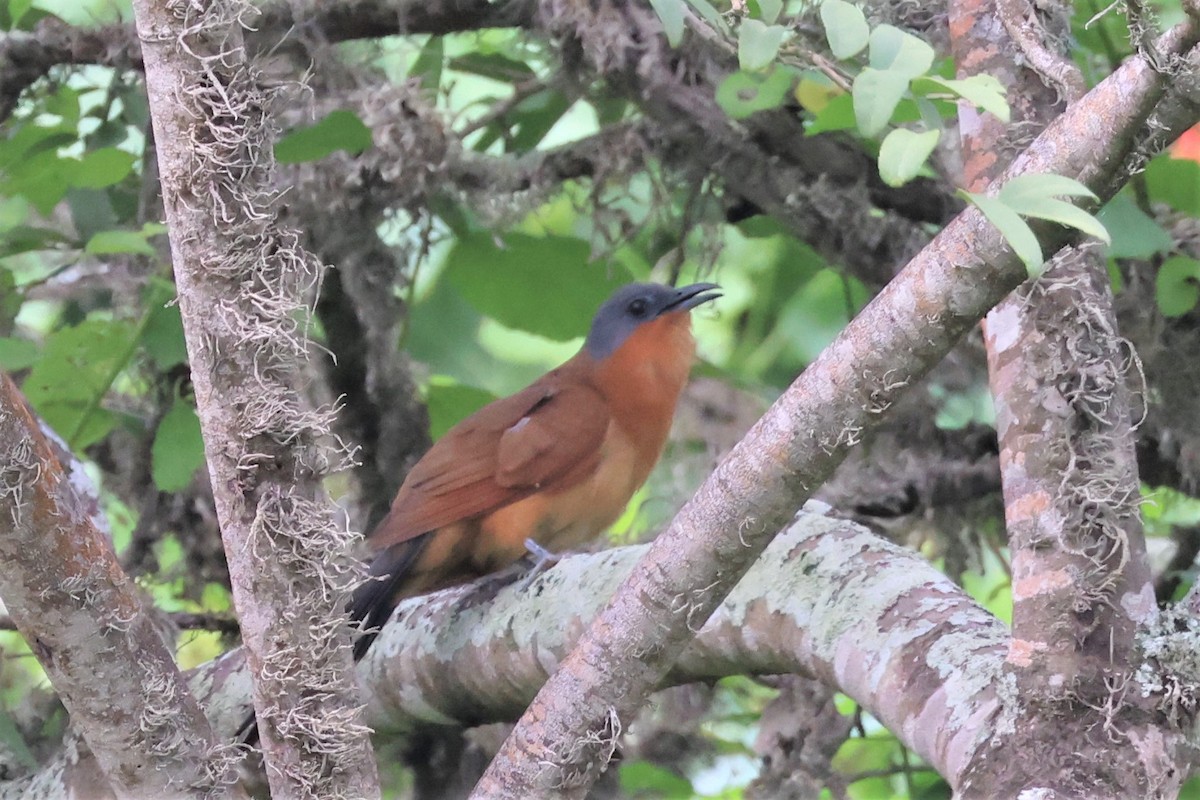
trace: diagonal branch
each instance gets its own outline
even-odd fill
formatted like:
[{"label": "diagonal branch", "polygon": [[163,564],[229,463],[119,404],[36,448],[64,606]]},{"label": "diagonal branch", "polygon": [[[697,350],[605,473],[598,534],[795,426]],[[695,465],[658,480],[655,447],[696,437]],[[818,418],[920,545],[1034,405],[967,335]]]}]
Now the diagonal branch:
[{"label": "diagonal branch", "polygon": [[230,796],[235,775],[233,752],[220,747],[196,699],[190,693],[159,630],[132,581],[122,571],[107,539],[101,534],[11,379],[0,373],[0,592],[8,611],[46,671],[68,712],[75,730],[82,735],[114,790],[122,796]]},{"label": "diagonal branch", "polygon": [[[475,790],[474,797],[581,797],[605,764],[613,727],[642,705],[690,639],[695,625],[707,618],[783,525],[794,509],[819,486],[867,428],[874,427],[890,405],[992,307],[1024,280],[1025,270],[998,232],[974,208],[958,216],[877,296],[773,406],[682,509],[534,701]],[[1088,186],[1108,191],[1125,157],[1164,92],[1164,78],[1142,58],[1131,59],[1050,126],[1020,157],[1006,175],[1049,172],[1075,176]],[[1195,43],[1191,28],[1183,28],[1164,39],[1162,52],[1177,53]],[[1063,230],[1044,228],[1039,236],[1044,246],[1060,246],[1067,238]],[[590,28],[582,24],[559,35],[588,39]]]}]

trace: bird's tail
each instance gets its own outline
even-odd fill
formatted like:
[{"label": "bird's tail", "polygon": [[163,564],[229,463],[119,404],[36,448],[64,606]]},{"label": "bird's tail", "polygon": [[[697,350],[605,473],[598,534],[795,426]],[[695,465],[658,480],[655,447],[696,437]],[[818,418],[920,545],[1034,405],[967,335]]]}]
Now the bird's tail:
[{"label": "bird's tail", "polygon": [[[353,656],[356,663],[364,657],[391,613],[415,563],[432,537],[429,532],[390,547],[377,555],[371,563],[369,576],[356,590],[346,608],[352,623],[360,632],[353,646]],[[252,711],[244,720],[236,735],[236,741],[249,746],[257,745],[259,735],[255,716]]]},{"label": "bird's tail", "polygon": [[354,661],[359,662],[369,649],[394,608],[414,565],[432,537],[430,532],[392,546],[379,553],[372,562],[368,579],[357,588],[347,609],[352,622],[361,632],[354,645]]}]

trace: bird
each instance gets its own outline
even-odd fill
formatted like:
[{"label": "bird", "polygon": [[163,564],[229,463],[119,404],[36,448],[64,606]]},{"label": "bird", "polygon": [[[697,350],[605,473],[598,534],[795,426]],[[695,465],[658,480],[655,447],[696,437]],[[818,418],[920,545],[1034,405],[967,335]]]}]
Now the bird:
[{"label": "bird", "polygon": [[596,538],[621,515],[633,494],[643,485],[663,452],[678,401],[696,355],[690,311],[721,296],[717,283],[697,283],[677,288],[651,283],[633,283],[617,289],[597,310],[581,349],[574,356],[513,395],[489,403],[448,430],[409,471],[389,510],[367,538],[374,555],[367,578],[353,594],[347,612],[360,631],[354,645],[354,661],[361,660],[400,600],[467,582],[512,566],[530,552],[541,565],[554,558],[553,551],[574,549]]}]

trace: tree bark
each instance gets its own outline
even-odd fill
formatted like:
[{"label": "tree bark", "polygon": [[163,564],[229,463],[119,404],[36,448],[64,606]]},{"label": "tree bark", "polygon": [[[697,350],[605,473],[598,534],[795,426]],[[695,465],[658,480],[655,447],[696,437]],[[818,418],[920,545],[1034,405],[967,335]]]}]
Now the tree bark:
[{"label": "tree bark", "polygon": [[[988,746],[985,735],[999,706],[994,686],[1005,653],[1006,628],[918,554],[883,540],[856,524],[828,517],[811,508],[796,516],[696,637],[659,688],[739,674],[799,673],[844,689],[954,783],[976,750]],[[371,725],[391,739],[431,725],[468,725],[511,720],[520,714],[558,662],[566,656],[613,591],[632,572],[648,544],[567,557],[524,589],[517,581],[493,578],[403,602],[360,667]],[[249,683],[240,651],[228,654],[192,672],[191,683],[220,732],[230,733],[241,720]],[[43,771],[48,776],[64,769],[61,761]]]},{"label": "tree bark", "polygon": [[236,751],[221,746],[176,666],[173,655],[135,585],[121,569],[108,539],[98,530],[93,518],[13,382],[0,372],[0,598],[45,670],[71,718],[71,722],[95,757],[93,777],[109,784],[117,797],[234,797]]},{"label": "tree bark", "polygon": [[379,786],[367,730],[361,723],[343,606],[361,570],[346,554],[353,537],[340,528],[320,485],[321,475],[342,465],[345,453],[329,444],[329,411],[310,411],[301,404],[297,364],[309,355],[303,327],[305,294],[318,285],[322,268],[277,221],[278,197],[269,192],[273,168],[270,101],[245,57],[239,20],[249,9],[233,2],[179,3],[169,0],[136,0],[134,10],[146,66],[146,79],[179,297],[208,466],[244,642],[255,679],[254,697],[269,779],[275,798],[378,796]]},{"label": "tree bark", "polygon": [[[1138,511],[1139,493],[1128,394],[1122,378],[1133,362],[1117,332],[1103,249],[1091,244],[1062,249],[1041,277],[994,308],[985,320],[990,380],[996,408],[1007,525],[1013,565],[1013,634],[1005,669],[1015,681],[1016,696],[1007,698],[1017,724],[1003,758],[981,758],[964,797],[1012,796],[1028,790],[1096,794],[1103,785],[1114,798],[1139,793],[1160,777],[1129,749],[1092,741],[1088,732],[1116,725],[1110,704],[1114,686],[1127,682],[1137,625],[1151,621],[1156,609]],[[979,193],[1002,174],[1013,139],[1040,129],[1082,94],[1082,78],[1072,63],[1051,44],[1070,32],[1044,29],[1069,16],[1017,0],[998,0],[994,3],[952,3],[951,42],[961,74],[990,73],[1005,85],[1014,114],[1011,127],[960,104],[966,185]],[[1053,716],[1072,721],[1069,725],[1047,723]]]},{"label": "tree bark", "polygon": [[[942,357],[963,333],[1023,280],[1026,271],[1001,237],[974,208],[957,217],[877,296],[768,411],[656,540],[633,574],[536,698],[476,788],[475,799],[581,797],[605,765],[621,720],[642,704],[686,644],[694,627],[707,617],[782,526],[790,512],[820,485],[867,427],[874,426],[900,393]],[[1165,89],[1163,77],[1142,57],[1129,61],[1056,120],[1016,161],[1005,176],[1044,172],[1072,175],[1093,188],[1108,187]],[[1163,52],[1170,54],[1192,46],[1195,36],[1187,25],[1164,39]],[[1066,238],[1062,230],[1041,229],[1042,246],[1060,246]]]}]

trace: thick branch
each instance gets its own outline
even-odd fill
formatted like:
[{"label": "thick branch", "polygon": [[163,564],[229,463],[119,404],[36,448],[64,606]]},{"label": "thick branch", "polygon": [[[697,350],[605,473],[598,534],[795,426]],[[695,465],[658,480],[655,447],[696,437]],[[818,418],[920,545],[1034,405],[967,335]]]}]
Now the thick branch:
[{"label": "thick branch", "polygon": [[[272,3],[263,8],[244,38],[250,52],[303,52],[306,40],[333,43],[355,39],[384,37],[397,34],[444,33],[477,29],[528,25],[532,18],[534,4],[528,0],[507,0],[497,3],[474,0],[353,0],[349,2]],[[142,54],[132,25],[108,25],[90,29],[67,26],[55,17],[40,21],[32,33],[12,32],[0,37],[0,122],[10,115],[22,91],[58,64],[99,64],[119,69],[141,68]]]},{"label": "thick branch", "polygon": [[[704,627],[661,686],[740,674],[803,673],[840,687],[880,718],[954,784],[976,748],[984,747],[998,707],[995,682],[1005,650],[1006,628],[916,553],[884,541],[855,524],[810,512],[800,513]],[[467,725],[515,719],[646,550],[645,545],[567,557],[527,587],[492,579],[404,602],[385,628],[360,669],[371,715],[369,722],[381,732],[401,735],[427,725]],[[219,730],[231,733],[241,719],[249,683],[239,653],[231,653],[197,670],[191,678]]]},{"label": "thick branch", "polygon": [[[986,797],[1053,788],[1066,792],[1093,782],[1110,783],[1107,763],[1099,768],[1087,732],[1099,725],[1114,726],[1113,713],[1102,711],[1116,676],[1129,669],[1137,626],[1152,619],[1156,609],[1138,511],[1139,493],[1128,393],[1123,380],[1130,358],[1117,332],[1103,249],[1080,245],[1062,250],[1037,282],[1008,298],[988,315],[986,329],[991,388],[995,399],[1006,517],[1013,567],[1014,636],[1006,664],[1019,690],[1017,735],[1006,752],[976,764],[975,791]],[[1040,128],[1080,93],[1078,70],[1049,44],[1068,33],[1043,31],[1034,7],[1017,0],[997,0],[996,4],[954,3],[952,37],[957,62],[997,76],[1005,83],[1016,120],[1010,129],[991,119],[963,127],[963,149],[971,191],[983,191],[1006,167],[1002,154],[1018,131]],[[1147,781],[1137,752],[1105,747],[1106,758],[1122,759],[1124,776],[1112,791],[1118,796],[1134,792]],[[1064,714],[1069,706],[1073,723],[1051,728],[1038,721]],[[1011,767],[1036,757],[1045,769]],[[995,35],[997,16],[1012,39]]]},{"label": "thick branch", "polygon": [[[659,538],[576,648],[542,690],[477,787],[475,797],[579,797],[605,764],[612,726],[641,705],[689,640],[693,625],[706,618],[783,525],[793,509],[816,489],[869,426],[968,329],[1025,278],[1024,268],[996,230],[974,208],[957,217],[876,297],[778,401],[732,452]],[[1132,59],[1061,116],[1017,160],[1009,174],[1052,172],[1074,176],[1095,189],[1108,185],[1163,92],[1163,79],[1144,59]],[[1059,246],[1066,236],[1062,230],[1042,230],[1042,246]],[[1190,32],[1164,43],[1169,52],[1192,44]]]},{"label": "thick branch", "polygon": [[69,26],[52,16],[39,21],[32,33],[12,32],[0,36],[0,121],[8,119],[24,90],[58,64],[103,64],[118,69],[126,69],[141,65],[141,55],[131,27],[122,25],[105,26],[93,29],[83,29]]},{"label": "thick branch", "polygon": [[133,582],[122,571],[106,537],[101,534],[15,386],[8,377],[0,374],[0,593],[10,614],[48,674],[77,731],[83,736],[114,790],[119,796],[229,796],[236,777],[232,751],[220,749],[197,701],[186,688],[172,656]]},{"label": "thick branch", "polygon": [[136,0],[134,10],[143,43],[147,85],[179,297],[208,466],[244,641],[256,680],[254,696],[272,792],[279,797],[379,796],[378,780],[366,729],[360,724],[343,606],[359,573],[345,553],[352,537],[341,528],[319,482],[324,473],[341,465],[342,454],[329,444],[329,413],[306,410],[300,399],[298,362],[308,355],[302,325],[305,294],[319,281],[321,265],[300,246],[297,234],[279,225],[277,197],[266,191],[272,180],[270,98],[257,87],[258,77],[245,60],[236,5],[212,3],[199,8],[166,0]]}]

